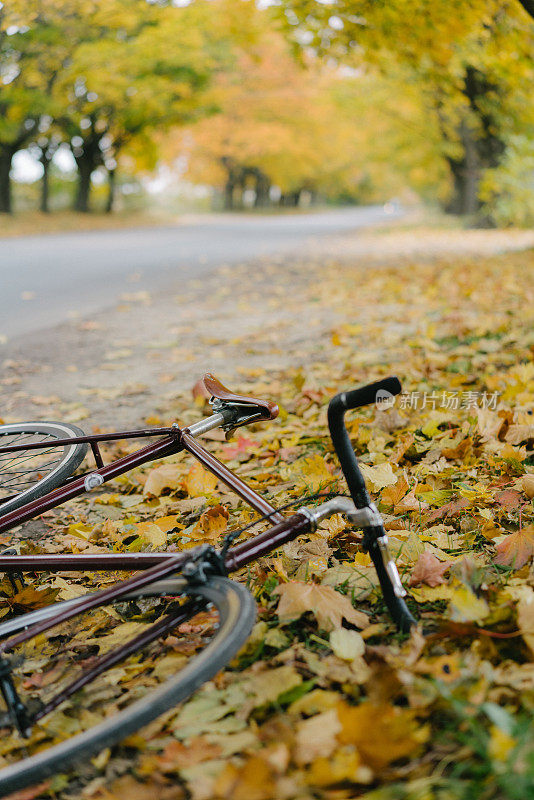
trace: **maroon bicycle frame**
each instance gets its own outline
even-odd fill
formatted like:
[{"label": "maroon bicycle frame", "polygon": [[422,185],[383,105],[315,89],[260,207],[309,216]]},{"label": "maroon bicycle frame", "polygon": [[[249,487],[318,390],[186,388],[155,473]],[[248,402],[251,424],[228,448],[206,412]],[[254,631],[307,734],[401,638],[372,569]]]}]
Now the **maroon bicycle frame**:
[{"label": "maroon bicycle frame", "polygon": [[[237,570],[310,529],[310,520],[299,512],[286,519],[268,502],[197,442],[188,428],[170,427],[120,432],[55,440],[55,446],[90,443],[98,470],[79,477],[12,512],[0,517],[0,534],[88,491],[86,485],[87,475],[99,475],[104,483],[138,466],[186,450],[259,513],[277,524],[263,532],[229,549],[224,564],[227,573]],[[0,655],[20,644],[75,616],[118,600],[130,592],[140,589],[178,572],[199,548],[194,548],[183,553],[163,552],[120,554],[0,555],[0,572],[15,573],[46,571],[106,571],[111,570],[144,571],[105,590],[94,592],[65,607],[60,602],[57,614],[32,625],[0,643]],[[35,722],[56,707],[73,693],[89,683],[104,671],[189,619],[206,605],[200,601],[190,601],[178,611],[166,616],[129,642],[97,659],[90,668],[55,696],[32,717]],[[152,444],[105,466],[98,447],[99,442],[142,437],[163,437]],[[49,446],[49,442],[24,444],[25,450]],[[0,453],[15,452],[22,447],[11,445],[0,449]]]}]

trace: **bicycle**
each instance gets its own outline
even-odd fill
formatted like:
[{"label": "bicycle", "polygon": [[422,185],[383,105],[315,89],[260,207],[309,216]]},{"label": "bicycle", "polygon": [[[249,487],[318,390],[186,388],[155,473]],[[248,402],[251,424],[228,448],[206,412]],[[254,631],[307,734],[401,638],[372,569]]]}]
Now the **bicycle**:
[{"label": "bicycle", "polygon": [[[0,426],[0,496],[0,534],[5,532],[140,465],[185,450],[227,485],[273,526],[247,540],[230,546],[246,528],[228,534],[220,551],[207,543],[182,552],[152,552],[96,554],[17,555],[10,551],[0,554],[0,571],[11,576],[27,572],[96,571],[123,570],[140,572],[107,588],[47,606],[0,623],[0,687],[7,710],[0,718],[0,729],[10,725],[18,730],[23,758],[0,769],[0,796],[22,789],[114,745],[184,699],[228,664],[245,642],[255,621],[255,602],[246,588],[226,576],[301,535],[315,530],[321,520],[335,513],[344,513],[352,524],[363,530],[363,545],[373,561],[388,609],[399,630],[406,632],[416,623],[404,601],[405,592],[388,549],[387,537],[378,511],[368,493],[344,423],[345,411],[376,402],[385,392],[396,396],[402,388],[394,376],[333,397],[328,407],[329,432],[351,495],[331,497],[315,507],[302,506],[287,518],[198,443],[195,439],[220,426],[228,435],[243,425],[276,418],[279,408],[272,402],[234,394],[208,373],[203,379],[214,413],[189,426],[145,429],[87,436],[76,427],[60,423],[28,423]],[[179,673],[117,713],[45,750],[38,749],[48,741],[44,719],[103,673],[213,605],[220,616],[216,633],[203,650]],[[118,602],[131,603],[143,597],[167,598],[168,606],[152,625],[123,645],[93,659],[91,666],[45,701],[33,697],[23,702],[12,673],[24,662],[6,654],[82,614]],[[99,446],[104,441],[153,437],[158,440],[105,466]],[[97,468],[79,476],[71,476],[83,460],[90,446]],[[119,706],[126,694],[119,691]]]}]

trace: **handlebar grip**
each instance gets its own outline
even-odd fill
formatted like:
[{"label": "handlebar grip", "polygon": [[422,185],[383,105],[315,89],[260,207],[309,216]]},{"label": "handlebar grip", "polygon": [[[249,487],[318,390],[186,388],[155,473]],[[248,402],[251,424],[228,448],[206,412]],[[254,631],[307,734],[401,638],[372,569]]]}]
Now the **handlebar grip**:
[{"label": "handlebar grip", "polygon": [[399,394],[402,390],[401,384],[399,380],[396,376],[391,376],[362,387],[337,395],[344,398],[345,409],[348,410],[386,400],[388,394],[394,396]]},{"label": "handlebar grip", "polygon": [[328,423],[331,437],[335,449],[353,501],[359,509],[370,504],[371,500],[367,491],[364,479],[359,467],[349,436],[344,423],[344,415],[347,410],[370,404],[388,396],[381,395],[382,391],[394,395],[399,394],[401,390],[401,385],[398,377],[392,376],[373,383],[363,387],[336,395],[330,402],[328,408]]}]

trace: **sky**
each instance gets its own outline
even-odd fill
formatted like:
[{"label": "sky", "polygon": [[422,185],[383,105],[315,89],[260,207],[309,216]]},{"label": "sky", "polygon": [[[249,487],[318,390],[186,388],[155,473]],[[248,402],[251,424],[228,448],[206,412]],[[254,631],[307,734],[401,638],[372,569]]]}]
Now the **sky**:
[{"label": "sky", "polygon": [[[12,176],[14,180],[22,182],[33,182],[39,179],[42,175],[43,170],[42,166],[31,154],[28,150],[21,150],[16,153],[13,159],[12,168]],[[60,147],[54,156],[53,163],[61,170],[65,172],[69,172],[75,169],[75,164],[74,159],[70,151],[67,147]]]}]

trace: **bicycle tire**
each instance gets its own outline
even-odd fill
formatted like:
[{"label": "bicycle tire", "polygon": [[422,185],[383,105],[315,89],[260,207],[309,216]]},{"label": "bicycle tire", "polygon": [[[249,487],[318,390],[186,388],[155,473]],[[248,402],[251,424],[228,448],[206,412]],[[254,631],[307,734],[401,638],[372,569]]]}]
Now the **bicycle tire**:
[{"label": "bicycle tire", "polygon": [[[20,449],[13,454],[0,454],[0,517],[44,495],[48,492],[62,485],[65,480],[71,476],[84,459],[88,448],[88,443],[78,443],[54,447],[54,439],[63,439],[84,436],[84,432],[79,428],[68,423],[31,421],[27,422],[0,425],[0,447],[20,443]],[[50,450],[24,450],[24,443],[45,441],[50,438]],[[2,495],[15,489],[19,490],[6,501],[2,501]],[[39,459],[53,454],[54,458],[47,464],[41,464]],[[43,467],[49,471],[42,475]]]},{"label": "bicycle tire", "polygon": [[135,596],[184,594],[202,597],[217,608],[219,615],[219,626],[216,633],[200,654],[192,658],[179,674],[151,691],[127,708],[92,728],[17,763],[0,770],[0,797],[25,788],[58,773],[62,774],[81,760],[91,757],[107,747],[111,747],[149,723],[166,711],[186,699],[205,682],[211,678],[231,660],[247,639],[255,620],[256,610],[254,599],[245,587],[226,578],[212,577],[206,584],[190,587],[185,579],[174,579],[157,582],[128,596]]}]

